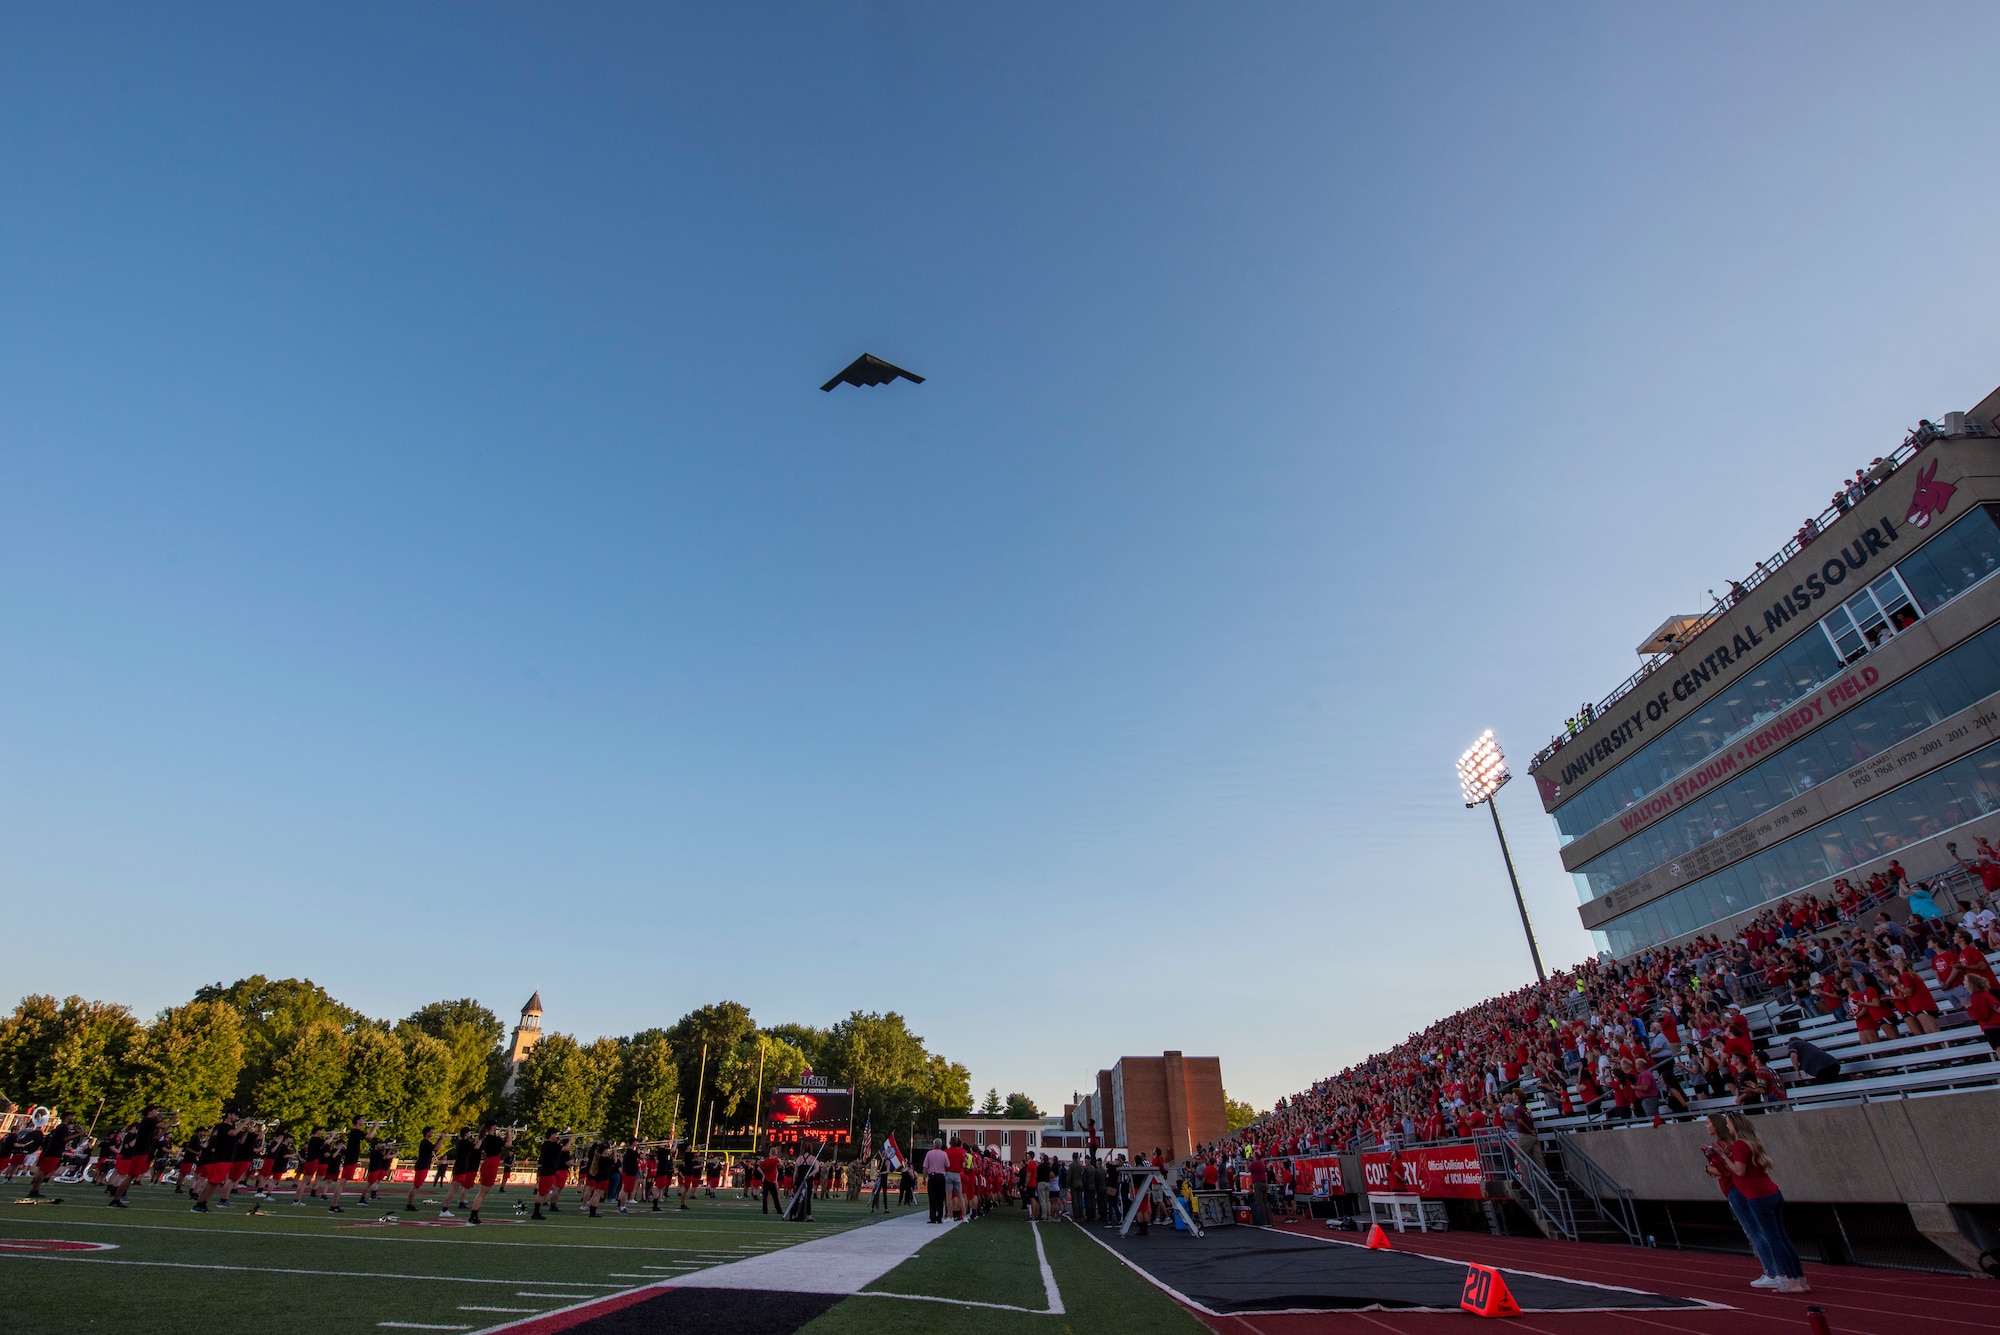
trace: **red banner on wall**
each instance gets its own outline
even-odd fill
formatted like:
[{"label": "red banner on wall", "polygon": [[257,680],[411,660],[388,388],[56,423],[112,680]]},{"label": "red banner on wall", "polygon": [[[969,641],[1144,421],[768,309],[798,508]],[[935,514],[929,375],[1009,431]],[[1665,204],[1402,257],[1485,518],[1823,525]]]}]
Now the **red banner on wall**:
[{"label": "red banner on wall", "polygon": [[1412,1194],[1429,1198],[1481,1199],[1484,1194],[1484,1174],[1475,1146],[1470,1145],[1418,1148],[1396,1152],[1366,1153],[1361,1156],[1365,1190],[1373,1194]]},{"label": "red banner on wall", "polygon": [[1295,1195],[1303,1196],[1326,1197],[1344,1195],[1345,1191],[1340,1159],[1336,1156],[1296,1157],[1292,1162]]}]

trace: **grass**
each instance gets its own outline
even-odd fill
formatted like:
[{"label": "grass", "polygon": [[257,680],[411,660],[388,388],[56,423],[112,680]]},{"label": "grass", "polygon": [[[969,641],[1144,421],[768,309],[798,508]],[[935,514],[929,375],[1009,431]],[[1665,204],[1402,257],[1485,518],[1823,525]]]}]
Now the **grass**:
[{"label": "grass", "polygon": [[[867,1222],[866,1206],[839,1200],[818,1203],[814,1225],[786,1224],[731,1195],[700,1201],[690,1210],[587,1219],[569,1210],[543,1223],[512,1223],[514,1194],[489,1198],[484,1227],[439,1228],[375,1224],[392,1200],[364,1207],[349,1202],[338,1217],[315,1205],[269,1204],[270,1215],[247,1216],[248,1202],[201,1217],[166,1187],[135,1187],[126,1212],[107,1209],[100,1189],[71,1185],[63,1205],[18,1204],[19,1188],[0,1195],[0,1237],[115,1243],[116,1250],[52,1259],[0,1252],[0,1328],[23,1335],[84,1330],[146,1332],[150,1335],[379,1335],[382,1320],[474,1329],[670,1277],[675,1273],[790,1245]],[[406,1215],[394,1201],[399,1220],[429,1220],[433,1209]]]},{"label": "grass", "polygon": [[[166,1187],[137,1187],[126,1212],[108,1210],[98,1189],[68,1186],[62,1206],[19,1202],[21,1191],[0,1188],[0,1239],[53,1239],[114,1244],[114,1250],[50,1258],[0,1251],[0,1328],[12,1335],[89,1331],[182,1335],[380,1335],[383,1321],[473,1331],[870,1223],[865,1204],[836,1199],[817,1203],[815,1225],[787,1224],[726,1193],[691,1210],[586,1219],[570,1210],[544,1223],[513,1223],[512,1196],[490,1198],[482,1228],[410,1226],[435,1212],[397,1213],[396,1224],[377,1223],[393,1200],[331,1216],[321,1207],[271,1203],[269,1214],[249,1216],[248,1202],[201,1217]],[[1033,1232],[1019,1209],[1003,1209],[974,1224],[946,1231],[870,1288],[876,1294],[919,1295],[944,1302],[864,1295],[843,1302],[805,1328],[813,1335],[1096,1335],[1203,1335],[1205,1328],[1071,1224],[1043,1223],[1038,1229],[1065,1311],[1050,1316]]]},{"label": "grass", "polygon": [[1020,1209],[1003,1208],[967,1227],[956,1228],[869,1287],[869,1292],[907,1294],[1031,1309],[1025,1312],[930,1302],[859,1297],[845,1302],[806,1327],[800,1335],[1127,1335],[1207,1335],[1207,1328],[1071,1223],[1045,1222],[1037,1227],[1064,1310],[1061,1315],[1045,1315],[1047,1297],[1035,1248],[1034,1234]]}]

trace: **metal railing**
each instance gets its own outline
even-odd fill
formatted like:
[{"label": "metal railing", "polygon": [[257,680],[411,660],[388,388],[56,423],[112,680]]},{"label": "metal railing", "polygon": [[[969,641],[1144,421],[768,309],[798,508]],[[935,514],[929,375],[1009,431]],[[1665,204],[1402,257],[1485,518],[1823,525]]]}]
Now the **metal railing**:
[{"label": "metal railing", "polygon": [[1485,1178],[1510,1183],[1520,1188],[1538,1219],[1570,1241],[1579,1240],[1571,1199],[1537,1162],[1521,1151],[1510,1133],[1486,1128],[1473,1134]]},{"label": "metal railing", "polygon": [[1633,1193],[1616,1182],[1565,1135],[1558,1135],[1556,1139],[1565,1177],[1590,1199],[1600,1215],[1617,1227],[1634,1246],[1643,1242]]},{"label": "metal railing", "polygon": [[[1730,581],[1730,597],[1722,598],[1680,633],[1683,645],[1692,641],[1853,508],[1843,500],[1804,522],[1799,531],[1769,559],[1758,562],[1752,572],[1742,580]],[[1585,705],[1575,730],[1557,734],[1529,763],[1530,772],[1540,767],[1573,738],[1679,652],[1675,650],[1650,656],[1639,669],[1593,706]],[[1869,491],[1880,484],[1923,447],[1940,438],[1942,434],[1926,420],[1871,472]]]}]

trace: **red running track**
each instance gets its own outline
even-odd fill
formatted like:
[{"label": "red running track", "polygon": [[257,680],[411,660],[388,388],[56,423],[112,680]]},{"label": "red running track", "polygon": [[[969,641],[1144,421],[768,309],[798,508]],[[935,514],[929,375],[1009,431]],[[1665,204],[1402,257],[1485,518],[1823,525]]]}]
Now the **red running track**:
[{"label": "red running track", "polygon": [[[1760,1271],[1755,1259],[1704,1253],[1455,1233],[1390,1235],[1399,1250],[1727,1304],[1729,1310],[1683,1309],[1644,1313],[1612,1312],[1538,1313],[1505,1321],[1503,1329],[1540,1335],[1687,1332],[1697,1335],[1789,1335],[1808,1332],[1807,1305],[1822,1307],[1834,1335],[1964,1335],[2000,1331],[2000,1284],[1985,1278],[1965,1278],[1808,1263],[1809,1295],[1774,1295],[1747,1287]],[[1371,1311],[1247,1316],[1197,1316],[1220,1335],[1426,1335],[1432,1332],[1467,1332],[1477,1319],[1468,1313]],[[1324,1225],[1316,1222],[1283,1226],[1286,1231],[1326,1238]]]}]

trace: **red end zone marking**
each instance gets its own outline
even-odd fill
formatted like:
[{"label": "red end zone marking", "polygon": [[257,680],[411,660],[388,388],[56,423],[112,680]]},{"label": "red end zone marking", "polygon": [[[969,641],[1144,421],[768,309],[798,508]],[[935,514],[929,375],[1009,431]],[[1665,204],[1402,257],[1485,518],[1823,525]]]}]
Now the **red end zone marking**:
[{"label": "red end zone marking", "polygon": [[98,1251],[116,1249],[116,1244],[93,1242],[47,1239],[0,1238],[0,1251],[55,1252]]},{"label": "red end zone marking", "polygon": [[598,1299],[588,1300],[572,1307],[521,1320],[484,1328],[478,1335],[494,1335],[498,1332],[508,1332],[512,1335],[553,1335],[671,1291],[671,1286],[647,1286]]}]

